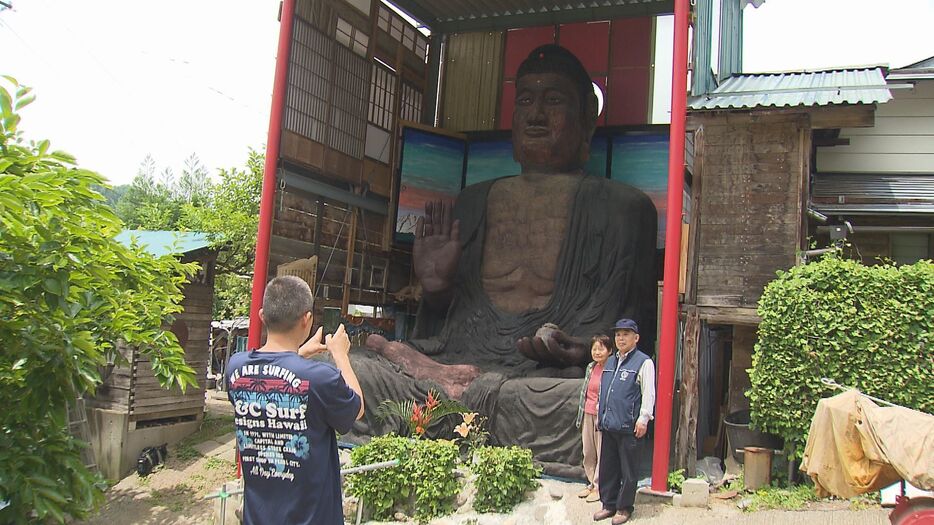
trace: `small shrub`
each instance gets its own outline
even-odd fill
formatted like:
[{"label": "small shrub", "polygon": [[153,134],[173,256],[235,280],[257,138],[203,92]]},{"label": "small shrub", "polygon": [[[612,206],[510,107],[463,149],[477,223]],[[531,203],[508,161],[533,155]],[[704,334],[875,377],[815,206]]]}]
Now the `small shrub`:
[{"label": "small shrub", "polygon": [[373,438],[368,444],[357,447],[350,452],[353,465],[362,465],[399,459],[400,466],[348,475],[348,493],[364,499],[367,508],[372,509],[373,517],[378,520],[390,520],[395,508],[414,516],[419,523],[452,512],[454,499],[460,489],[454,471],[458,457],[458,446],[450,440],[414,440],[404,437],[391,435]]},{"label": "small shrub", "polygon": [[723,492],[734,491],[741,492],[745,491],[744,477],[742,473],[738,477],[731,479],[725,483],[720,487],[720,491]]},{"label": "small shrub", "polygon": [[470,468],[476,475],[477,491],[473,506],[479,512],[508,512],[520,502],[527,491],[537,487],[541,470],[533,465],[531,450],[513,446],[505,448],[501,447],[480,447],[477,451],[477,462]]},{"label": "small shrub", "polygon": [[685,480],[685,469],[679,469],[669,473],[667,479],[668,485],[670,490],[674,492],[681,492],[683,484]]},{"label": "small shrub", "polygon": [[416,443],[407,468],[414,484],[415,502],[414,516],[419,523],[453,512],[453,502],[460,488],[454,473],[459,456],[459,448],[454,442],[447,440],[421,440]]},{"label": "small shrub", "polygon": [[788,510],[798,510],[802,509],[809,503],[819,499],[814,490],[813,486],[805,484],[784,488],[780,488],[775,486],[763,488],[756,491],[752,498],[752,503],[743,510],[750,511],[755,511],[775,509]]},{"label": "small shrub", "polygon": [[213,456],[206,459],[204,467],[207,470],[218,470],[227,471],[231,474],[235,474],[235,463],[228,460]]}]

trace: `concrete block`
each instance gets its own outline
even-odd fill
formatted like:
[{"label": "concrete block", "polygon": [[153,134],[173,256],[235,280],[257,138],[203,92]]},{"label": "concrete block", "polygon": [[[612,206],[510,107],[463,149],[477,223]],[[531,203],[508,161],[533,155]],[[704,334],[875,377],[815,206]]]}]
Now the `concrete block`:
[{"label": "concrete block", "polygon": [[198,431],[201,421],[191,421],[172,424],[141,428],[127,432],[121,455],[120,469],[122,477],[135,469],[138,457],[142,450],[149,446],[157,446],[164,443],[171,446],[186,437]]},{"label": "concrete block", "polygon": [[122,453],[128,430],[128,417],[125,412],[98,408],[87,408],[87,415],[89,426],[91,447],[94,453],[98,467],[102,475],[109,480],[116,481],[122,478],[124,473],[121,464]]},{"label": "concrete block", "polygon": [[695,507],[706,508],[708,505],[709,491],[709,485],[707,481],[702,479],[688,479],[683,482],[681,497],[678,502],[682,507]]}]

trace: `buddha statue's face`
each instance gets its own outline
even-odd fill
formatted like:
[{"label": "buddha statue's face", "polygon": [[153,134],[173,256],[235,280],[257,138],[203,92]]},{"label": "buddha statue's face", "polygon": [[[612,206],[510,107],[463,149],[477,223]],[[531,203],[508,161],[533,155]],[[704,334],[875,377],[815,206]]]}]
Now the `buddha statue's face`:
[{"label": "buddha statue's face", "polygon": [[538,73],[521,76],[517,81],[515,105],[512,123],[513,158],[520,163],[523,173],[564,173],[576,171],[583,166],[589,154],[589,140],[592,130],[585,128],[581,113],[580,95],[574,83],[567,77],[554,73]]}]

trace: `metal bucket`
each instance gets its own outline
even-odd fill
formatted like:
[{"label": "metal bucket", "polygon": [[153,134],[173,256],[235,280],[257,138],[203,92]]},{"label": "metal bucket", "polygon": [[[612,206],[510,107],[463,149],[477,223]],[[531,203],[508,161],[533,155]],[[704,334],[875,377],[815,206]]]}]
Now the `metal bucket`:
[{"label": "metal bucket", "polygon": [[743,454],[736,451],[749,447],[760,447],[781,450],[784,445],[783,440],[777,436],[754,430],[749,427],[750,419],[750,410],[741,410],[727,415],[723,421],[726,431],[730,450],[734,458],[738,463],[743,464]]}]

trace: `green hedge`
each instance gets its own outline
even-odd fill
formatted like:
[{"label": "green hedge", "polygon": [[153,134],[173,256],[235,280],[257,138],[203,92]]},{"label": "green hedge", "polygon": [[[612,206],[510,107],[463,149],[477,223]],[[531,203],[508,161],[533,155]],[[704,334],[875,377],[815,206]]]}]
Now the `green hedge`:
[{"label": "green hedge", "polygon": [[390,520],[396,509],[412,515],[420,522],[452,513],[454,500],[460,488],[455,475],[455,469],[459,456],[459,448],[453,441],[443,440],[412,439],[391,434],[387,436],[375,437],[367,444],[357,447],[350,452],[353,465],[362,465],[399,459],[400,466],[348,475],[348,490],[350,494],[363,498],[365,506],[372,509],[373,517],[378,520]]},{"label": "green hedge", "polygon": [[758,305],[758,312],[762,319],[750,371],[752,389],[748,392],[751,403],[752,427],[782,436],[796,457],[801,457],[812,417],[819,399],[836,393],[820,383],[820,377],[828,377],[866,393],[901,405],[928,412],[934,411],[934,363],[930,351],[934,330],[934,265],[929,260],[898,267],[888,264],[869,266],[831,254],[817,261],[778,273],[778,277],[767,285]]}]

